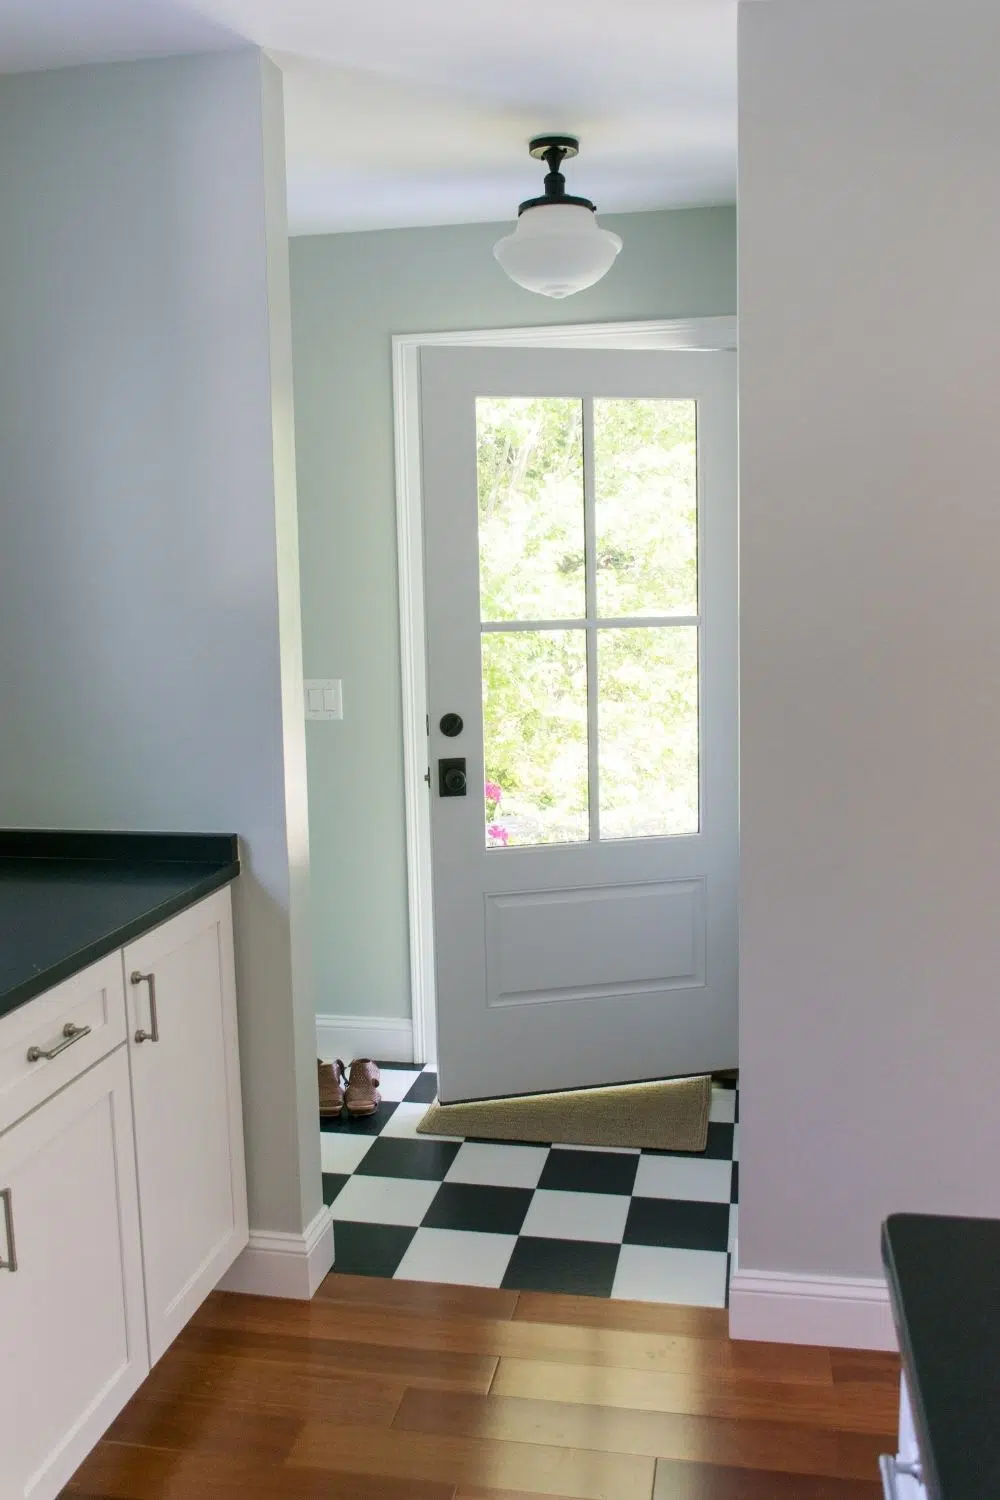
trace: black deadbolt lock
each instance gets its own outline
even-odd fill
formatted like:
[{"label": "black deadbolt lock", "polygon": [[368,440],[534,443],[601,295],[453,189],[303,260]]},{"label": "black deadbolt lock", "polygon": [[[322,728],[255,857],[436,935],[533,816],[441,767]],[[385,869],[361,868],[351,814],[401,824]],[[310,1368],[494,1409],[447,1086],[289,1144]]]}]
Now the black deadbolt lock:
[{"label": "black deadbolt lock", "polygon": [[464,797],[467,793],[466,759],[462,758],[447,758],[439,760],[439,792],[442,797]]},{"label": "black deadbolt lock", "polygon": [[458,736],[464,728],[464,721],[460,715],[450,711],[441,718],[439,726],[441,733],[449,738]]}]

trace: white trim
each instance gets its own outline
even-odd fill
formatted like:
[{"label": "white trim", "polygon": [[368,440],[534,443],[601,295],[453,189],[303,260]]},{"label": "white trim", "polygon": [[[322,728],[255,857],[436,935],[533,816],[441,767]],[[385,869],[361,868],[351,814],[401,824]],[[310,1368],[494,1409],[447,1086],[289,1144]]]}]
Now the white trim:
[{"label": "white trim", "polygon": [[317,1055],[324,1061],[342,1060],[346,1063],[356,1057],[369,1057],[380,1061],[410,1063],[414,1057],[413,1025],[409,1019],[356,1016],[318,1015],[316,1019]]},{"label": "white trim", "polygon": [[431,862],[430,811],[428,789],[426,654],[424,626],[424,598],[419,386],[419,349],[430,345],[617,349],[732,350],[737,347],[737,317],[726,315],[700,318],[393,335],[392,352],[397,518],[397,556],[401,659],[412,1030],[412,1055],[426,1063],[436,1063],[437,1049]]},{"label": "white trim", "polygon": [[884,1281],[876,1278],[840,1278],[734,1268],[730,1281],[729,1330],[732,1339],[862,1349],[893,1350],[897,1348],[888,1290]]},{"label": "white trim", "polygon": [[301,1234],[250,1230],[248,1245],[219,1284],[220,1290],[298,1300],[310,1300],[332,1266],[334,1259],[334,1230],[329,1208],[323,1207]]}]

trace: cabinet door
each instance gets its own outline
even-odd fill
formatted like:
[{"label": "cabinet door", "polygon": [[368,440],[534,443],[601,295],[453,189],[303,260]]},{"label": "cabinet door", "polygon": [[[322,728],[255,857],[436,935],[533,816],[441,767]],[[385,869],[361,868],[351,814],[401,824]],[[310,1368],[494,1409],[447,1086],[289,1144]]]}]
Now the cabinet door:
[{"label": "cabinet door", "polygon": [[47,1500],[56,1495],[148,1372],[127,1053],[122,1046],[0,1137],[0,1286],[0,1368],[4,1373],[0,1418],[0,1492],[6,1500]]},{"label": "cabinet door", "polygon": [[248,1242],[230,894],[227,887],[128,946],[124,954],[150,1358],[154,1364]]}]

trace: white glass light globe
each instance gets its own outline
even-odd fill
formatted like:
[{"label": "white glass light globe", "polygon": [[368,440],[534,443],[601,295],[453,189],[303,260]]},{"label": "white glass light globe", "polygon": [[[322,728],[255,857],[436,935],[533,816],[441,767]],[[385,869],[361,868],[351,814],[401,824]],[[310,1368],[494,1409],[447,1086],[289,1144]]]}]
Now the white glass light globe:
[{"label": "white glass light globe", "polygon": [[514,233],[501,239],[494,247],[494,255],[510,278],[525,289],[554,298],[563,298],[593,285],[608,272],[622,247],[622,241],[618,235],[599,227],[595,213],[590,208],[566,203],[547,203],[525,210],[520,216]]}]

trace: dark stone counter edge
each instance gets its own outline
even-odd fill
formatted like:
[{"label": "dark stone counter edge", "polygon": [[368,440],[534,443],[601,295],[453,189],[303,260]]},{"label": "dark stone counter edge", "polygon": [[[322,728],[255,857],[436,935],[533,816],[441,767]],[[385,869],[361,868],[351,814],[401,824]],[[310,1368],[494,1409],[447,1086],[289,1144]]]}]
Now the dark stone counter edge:
[{"label": "dark stone counter edge", "polygon": [[238,859],[226,865],[208,867],[203,877],[190,883],[184,890],[145,912],[135,919],[111,930],[100,938],[53,964],[0,996],[0,1018],[124,946],[235,879],[241,871]]},{"label": "dark stone counter edge", "polygon": [[891,1307],[897,1335],[921,1461],[923,1482],[927,1492],[928,1500],[944,1500],[937,1472],[932,1441],[927,1422],[919,1376],[908,1331],[901,1285],[892,1250],[890,1228],[894,1221],[901,1220],[907,1216],[893,1215],[883,1223],[881,1237],[882,1258],[887,1274]]},{"label": "dark stone counter edge", "polygon": [[20,829],[0,828],[0,858],[105,861],[158,864],[175,862],[236,865],[238,874],[239,851],[237,835],[217,833],[171,833],[149,832]]}]

